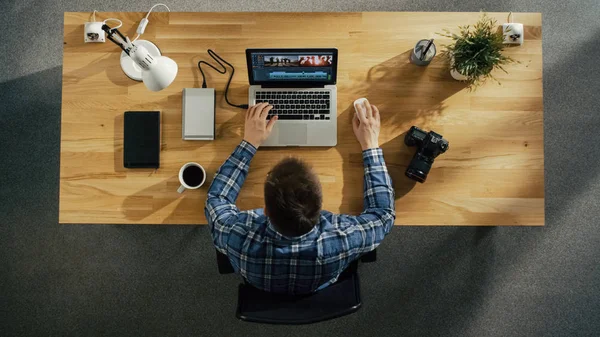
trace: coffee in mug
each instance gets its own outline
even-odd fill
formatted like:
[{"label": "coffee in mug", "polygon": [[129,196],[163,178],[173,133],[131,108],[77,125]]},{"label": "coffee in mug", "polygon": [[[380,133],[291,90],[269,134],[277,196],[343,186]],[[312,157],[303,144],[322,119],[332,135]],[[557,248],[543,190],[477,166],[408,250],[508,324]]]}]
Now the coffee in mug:
[{"label": "coffee in mug", "polygon": [[179,173],[179,179],[181,186],[177,189],[178,193],[183,193],[187,189],[196,189],[202,186],[206,179],[206,173],[204,169],[199,163],[189,162],[182,166]]}]

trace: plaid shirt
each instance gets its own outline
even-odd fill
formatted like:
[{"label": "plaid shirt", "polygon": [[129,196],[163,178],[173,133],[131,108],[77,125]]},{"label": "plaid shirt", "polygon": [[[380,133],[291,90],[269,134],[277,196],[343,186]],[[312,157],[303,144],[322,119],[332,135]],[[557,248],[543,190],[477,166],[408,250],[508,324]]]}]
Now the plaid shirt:
[{"label": "plaid shirt", "polygon": [[334,283],[347,266],[361,255],[375,249],[392,228],[395,219],[394,196],[391,179],[387,171],[381,148],[363,151],[364,171],[364,210],[359,216],[339,215],[326,211],[322,211],[319,223],[309,232],[299,237],[287,237],[277,232],[261,208],[242,212],[236,207],[235,202],[248,173],[250,163],[257,149],[243,140],[217,172],[209,189],[205,210],[215,246],[222,253],[227,255],[234,269],[250,284],[262,290],[280,293],[301,294],[313,292]]}]

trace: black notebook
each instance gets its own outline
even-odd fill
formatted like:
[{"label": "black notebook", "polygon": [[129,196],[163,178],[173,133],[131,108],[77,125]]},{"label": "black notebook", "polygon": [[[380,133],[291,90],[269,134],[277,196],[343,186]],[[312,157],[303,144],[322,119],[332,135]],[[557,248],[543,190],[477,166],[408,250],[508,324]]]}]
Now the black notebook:
[{"label": "black notebook", "polygon": [[159,168],[160,139],[160,113],[157,111],[127,111],[124,115],[124,168]]}]

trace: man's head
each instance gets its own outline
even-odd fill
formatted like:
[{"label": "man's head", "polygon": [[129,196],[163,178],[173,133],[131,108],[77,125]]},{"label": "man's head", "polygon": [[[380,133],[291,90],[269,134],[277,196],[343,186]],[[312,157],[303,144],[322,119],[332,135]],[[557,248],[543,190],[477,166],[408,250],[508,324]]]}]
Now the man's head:
[{"label": "man's head", "polygon": [[266,180],[264,190],[266,214],[270,219],[277,231],[286,236],[299,236],[307,233],[318,223],[322,204],[322,194],[320,182],[310,167],[301,160],[294,158],[287,158],[278,163],[270,172]]}]

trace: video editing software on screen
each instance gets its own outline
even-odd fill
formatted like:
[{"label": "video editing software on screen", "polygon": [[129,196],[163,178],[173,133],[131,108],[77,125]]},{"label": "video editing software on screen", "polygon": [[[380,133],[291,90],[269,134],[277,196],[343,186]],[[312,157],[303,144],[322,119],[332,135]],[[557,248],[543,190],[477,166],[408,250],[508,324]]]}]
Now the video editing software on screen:
[{"label": "video editing software on screen", "polygon": [[295,52],[291,53],[279,53],[275,54],[269,53],[251,53],[253,78],[256,82],[279,81],[331,81],[333,72],[333,53],[322,52],[318,54],[307,54]]}]

